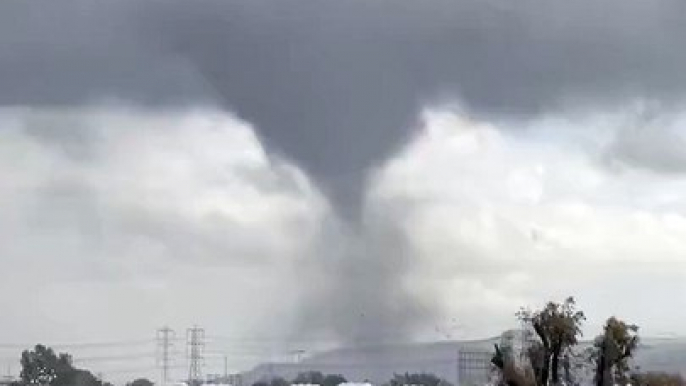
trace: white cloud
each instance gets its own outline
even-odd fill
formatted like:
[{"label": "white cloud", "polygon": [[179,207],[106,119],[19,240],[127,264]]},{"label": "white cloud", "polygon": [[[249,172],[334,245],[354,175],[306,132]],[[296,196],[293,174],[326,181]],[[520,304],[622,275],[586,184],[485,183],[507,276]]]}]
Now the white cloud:
[{"label": "white cloud", "polygon": [[[329,213],[328,204],[304,174],[288,161],[267,155],[250,125],[218,110],[150,111],[121,107],[105,106],[74,109],[3,109],[0,113],[0,171],[3,177],[0,183],[0,243],[3,247],[0,269],[7,274],[0,286],[0,303],[5,311],[2,341],[22,343],[126,340],[153,337],[155,329],[169,322],[180,331],[197,322],[213,334],[234,336],[263,333],[267,327],[275,337],[289,329],[288,319],[274,320],[274,315],[287,315],[298,294],[283,290],[293,284],[293,266],[315,236],[320,220]],[[154,357],[133,365],[154,367]],[[96,362],[83,364],[97,370],[108,365]],[[15,357],[20,353],[9,350],[2,355]],[[235,365],[246,366],[240,355]]]},{"label": "white cloud", "polygon": [[401,152],[376,169],[368,198],[375,204],[393,202],[404,207],[396,219],[401,222],[417,252],[415,268],[407,281],[439,298],[448,313],[473,329],[465,334],[487,334],[514,323],[513,314],[520,305],[534,305],[569,294],[578,296],[589,313],[589,325],[598,325],[613,312],[644,323],[648,332],[676,327],[676,320],[686,314],[667,306],[649,319],[643,311],[671,296],[664,288],[686,288],[682,283],[686,277],[686,196],[677,193],[686,191],[686,176],[657,174],[641,169],[626,167],[619,171],[609,168],[604,157],[627,118],[626,114],[592,114],[583,118],[555,119],[549,117],[518,124],[480,121],[450,109],[435,109],[424,112],[422,131]]}]

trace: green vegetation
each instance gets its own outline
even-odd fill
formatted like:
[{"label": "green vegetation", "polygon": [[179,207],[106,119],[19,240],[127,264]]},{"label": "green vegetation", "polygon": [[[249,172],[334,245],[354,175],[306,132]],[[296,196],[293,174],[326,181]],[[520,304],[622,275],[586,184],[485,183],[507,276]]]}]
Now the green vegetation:
[{"label": "green vegetation", "polygon": [[127,384],[127,386],[154,386],[154,383],[151,381],[145,378],[139,378]]},{"label": "green vegetation", "polygon": [[634,325],[630,325],[614,317],[610,317],[607,321],[604,327],[604,333],[595,339],[594,346],[591,357],[595,364],[596,370],[596,385],[600,386],[610,385],[614,382],[625,384],[631,382],[630,373],[629,361],[638,345],[638,326]]},{"label": "green vegetation", "polygon": [[[584,312],[576,309],[574,298],[570,297],[561,303],[549,302],[539,311],[521,310],[516,314],[529,330],[534,332],[530,337],[525,354],[526,361],[516,361],[511,351],[497,345],[491,362],[499,373],[498,385],[521,386],[576,385],[572,360],[579,357],[579,350],[575,350],[582,335],[581,328],[585,318]],[[595,386],[610,386],[616,384],[642,386],[686,385],[680,375],[657,373],[641,373],[631,370],[630,361],[639,345],[638,326],[626,322],[613,316],[606,321],[602,334],[596,337],[593,344],[582,360],[593,367]]]},{"label": "green vegetation", "polygon": [[294,384],[314,384],[324,386],[337,386],[348,381],[342,375],[336,374],[329,374],[325,375],[318,371],[310,371],[306,372],[303,372],[299,374],[290,382],[279,376],[267,381],[260,381],[253,384],[252,386],[288,386]]},{"label": "green vegetation", "polygon": [[308,372],[304,372],[299,374],[290,384],[314,384],[324,386],[337,386],[342,383],[346,383],[346,379],[341,375],[335,374],[331,374],[325,375],[320,372],[316,371],[312,371]]},{"label": "green vegetation", "polygon": [[406,373],[401,375],[397,374],[393,377],[388,384],[390,386],[419,385],[424,386],[452,386],[450,383],[432,374],[424,373],[420,373],[414,374]]},{"label": "green vegetation", "polygon": [[65,353],[56,354],[53,349],[42,345],[36,345],[33,350],[25,350],[21,355],[21,364],[22,368],[17,386],[41,385],[60,386],[107,386],[111,384],[103,382],[86,370],[75,368],[72,362],[72,358],[69,354]]},{"label": "green vegetation", "polygon": [[534,312],[522,309],[517,314],[520,320],[532,327],[539,339],[532,345],[528,354],[533,366],[534,374],[538,385],[546,385],[550,382],[555,385],[560,383],[560,365],[563,354],[568,353],[571,347],[578,343],[578,338],[581,334],[581,326],[585,318],[583,312],[576,310],[576,305],[573,298],[569,297],[562,303],[549,302],[542,310]]},{"label": "green vegetation", "polygon": [[[269,381],[262,381],[254,383],[252,386],[286,386],[298,384],[308,384],[326,386],[337,386],[348,381],[342,375],[334,374],[325,375],[318,371],[309,371],[298,374],[290,383],[281,377],[274,378]],[[406,373],[402,374],[395,374],[393,378],[386,383],[385,386],[403,386],[407,385],[426,386],[452,386],[450,383],[432,374],[426,373]]]},{"label": "green vegetation", "polygon": [[[538,310],[521,309],[515,316],[525,325],[525,352],[515,353],[512,347],[503,347],[497,344],[491,362],[497,371],[497,386],[545,386],[578,385],[581,379],[576,372],[583,371],[584,367],[592,372],[595,386],[627,385],[638,386],[686,386],[686,382],[681,375],[653,372],[641,372],[631,367],[631,360],[639,346],[639,327],[613,316],[607,319],[601,332],[585,350],[579,349],[579,341],[582,336],[582,327],[586,317],[582,310],[578,310],[574,298],[570,297],[559,303],[551,301]],[[56,353],[52,348],[39,344],[32,349],[23,351],[21,355],[21,368],[20,379],[12,386],[112,386],[93,375],[89,370],[76,368],[69,353]],[[324,386],[338,386],[347,380],[340,374],[324,374],[318,371],[309,371],[298,374],[292,381],[279,377],[266,381],[257,382],[252,386],[289,386],[295,384],[312,384]],[[430,373],[406,373],[394,375],[384,386],[452,386],[449,382]],[[139,377],[126,386],[154,386],[152,381]]]}]

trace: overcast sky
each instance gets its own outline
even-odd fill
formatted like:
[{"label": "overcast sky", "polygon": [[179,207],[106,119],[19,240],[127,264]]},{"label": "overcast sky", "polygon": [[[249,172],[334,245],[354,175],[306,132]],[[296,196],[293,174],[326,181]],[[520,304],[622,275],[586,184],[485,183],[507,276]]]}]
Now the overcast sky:
[{"label": "overcast sky", "polygon": [[[686,295],[686,64],[684,6],[681,1],[409,1],[248,0],[244,1],[86,2],[2,2],[0,10],[0,268],[5,274],[1,287],[0,359],[9,364],[24,345],[38,343],[120,342],[118,348],[64,347],[89,360],[80,363],[115,379],[152,372],[155,329],[168,323],[183,338],[187,327],[197,323],[212,337],[208,349],[228,353],[232,369],[243,369],[261,359],[276,358],[290,349],[330,343],[488,337],[514,326],[517,308],[575,295],[588,317],[587,335],[593,335],[611,314],[639,324],[646,335],[685,334],[680,300]],[[115,353],[140,355],[136,362],[101,358]],[[209,361],[207,371],[220,371],[222,363]],[[179,365],[183,364],[183,341],[178,341]]]}]

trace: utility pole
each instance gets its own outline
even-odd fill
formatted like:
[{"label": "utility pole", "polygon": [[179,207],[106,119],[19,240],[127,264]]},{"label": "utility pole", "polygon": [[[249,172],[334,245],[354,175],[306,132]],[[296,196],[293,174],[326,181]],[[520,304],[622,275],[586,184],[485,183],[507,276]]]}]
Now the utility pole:
[{"label": "utility pole", "polygon": [[456,381],[455,385],[457,386],[461,386],[461,381],[463,377],[463,358],[462,349],[458,349],[457,354],[457,362],[456,377]]},{"label": "utility pole", "polygon": [[191,385],[198,384],[202,379],[203,352],[205,343],[205,336],[204,329],[194,326],[194,327],[187,329],[187,352],[189,363],[189,382]]},{"label": "utility pole", "polygon": [[157,354],[158,366],[161,367],[162,374],[161,385],[166,386],[169,378],[169,371],[171,363],[171,355],[173,344],[176,336],[174,330],[166,326],[157,330],[156,338],[158,351]]},{"label": "utility pole", "polygon": [[223,356],[224,362],[224,382],[228,382],[228,357],[225,353]]}]

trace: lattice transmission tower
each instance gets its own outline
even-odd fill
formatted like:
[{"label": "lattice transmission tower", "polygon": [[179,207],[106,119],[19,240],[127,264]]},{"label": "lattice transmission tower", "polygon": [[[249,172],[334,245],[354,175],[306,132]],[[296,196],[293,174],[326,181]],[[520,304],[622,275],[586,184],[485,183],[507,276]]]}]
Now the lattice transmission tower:
[{"label": "lattice transmission tower", "polygon": [[199,384],[202,380],[202,367],[204,363],[205,329],[195,326],[187,330],[187,352],[189,364],[189,382],[192,384]]},{"label": "lattice transmission tower", "polygon": [[172,364],[172,350],[174,345],[174,341],[176,337],[175,331],[166,326],[157,330],[156,340],[157,342],[157,363],[161,370],[161,382],[162,386],[166,386],[168,384],[169,376],[169,371]]}]

